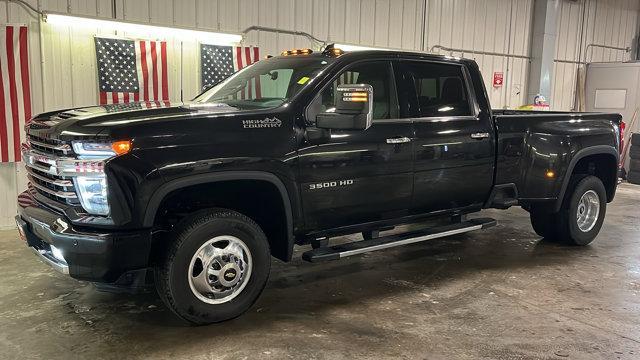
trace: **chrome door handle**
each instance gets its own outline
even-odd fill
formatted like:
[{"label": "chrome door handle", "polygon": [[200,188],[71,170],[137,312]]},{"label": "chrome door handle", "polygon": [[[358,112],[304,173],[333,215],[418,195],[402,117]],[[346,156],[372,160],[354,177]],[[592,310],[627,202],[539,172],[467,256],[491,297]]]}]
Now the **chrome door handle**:
[{"label": "chrome door handle", "polygon": [[392,138],[388,138],[386,139],[386,143],[391,144],[396,144],[407,143],[411,141],[411,139],[407,137],[396,137]]},{"label": "chrome door handle", "polygon": [[487,132],[482,132],[484,133],[474,133],[470,135],[471,138],[480,140],[481,139],[489,138],[490,136],[491,135]]}]

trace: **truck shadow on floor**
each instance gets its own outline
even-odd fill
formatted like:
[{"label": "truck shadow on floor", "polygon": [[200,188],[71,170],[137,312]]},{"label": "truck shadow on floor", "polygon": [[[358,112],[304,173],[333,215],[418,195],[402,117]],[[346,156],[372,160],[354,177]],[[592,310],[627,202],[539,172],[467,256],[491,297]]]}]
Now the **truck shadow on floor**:
[{"label": "truck shadow on floor", "polygon": [[[324,313],[349,311],[358,304],[372,306],[389,299],[397,301],[405,297],[413,298],[417,302],[446,302],[448,307],[464,306],[465,302],[473,301],[478,289],[489,289],[493,282],[539,267],[541,272],[556,271],[589,253],[594,252],[589,248],[578,248],[559,245],[547,242],[528,231],[499,227],[494,230],[465,235],[460,235],[367,254],[338,261],[313,264],[300,261],[301,251],[297,251],[291,264],[273,260],[270,280],[260,299],[245,315],[224,324],[227,329],[232,328],[238,331],[273,325],[273,321],[310,317],[322,317]],[[126,316],[129,321],[160,327],[182,327],[186,325],[171,314],[158,299],[154,292],[134,295],[94,295],[103,298],[99,302],[111,302],[108,311],[108,317]],[[142,305],[140,311],[127,311],[134,307],[131,303]],[[189,331],[200,331],[188,327]]]},{"label": "truck shadow on floor", "polygon": [[[544,241],[527,229],[500,225],[490,230],[461,235],[375,252],[338,261],[314,264],[303,262],[299,256],[305,248],[296,250],[291,264],[273,260],[270,280],[262,296],[247,313],[234,320],[208,326],[192,327],[178,319],[161,302],[154,292],[133,295],[100,293],[91,286],[77,287],[77,283],[64,283],[65,290],[72,292],[62,300],[64,306],[56,305],[59,310],[77,315],[58,315],[77,323],[75,333],[81,335],[85,326],[100,339],[86,345],[93,349],[115,349],[132,357],[145,352],[168,350],[179,353],[180,349],[230,347],[242,352],[262,350],[250,342],[245,346],[229,340],[229,335],[252,338],[289,329],[295,333],[281,336],[314,336],[323,331],[370,336],[383,344],[387,335],[392,342],[393,333],[371,333],[376,327],[369,316],[391,311],[408,321],[423,321],[433,315],[433,320],[457,316],[456,312],[478,306],[478,301],[485,299],[504,283],[513,282],[508,286],[526,288],[533,274],[546,283],[558,282],[558,287],[564,286],[567,268],[584,265],[585,259],[599,256],[600,249],[592,247],[578,248],[559,245]],[[127,348],[122,345],[136,343],[136,348]]]}]

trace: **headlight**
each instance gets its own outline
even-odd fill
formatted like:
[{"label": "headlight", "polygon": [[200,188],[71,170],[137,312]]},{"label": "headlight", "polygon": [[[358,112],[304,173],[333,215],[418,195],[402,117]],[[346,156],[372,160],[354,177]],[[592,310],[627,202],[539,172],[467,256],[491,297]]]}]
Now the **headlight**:
[{"label": "headlight", "polygon": [[75,188],[83,208],[90,214],[107,216],[110,212],[110,208],[107,196],[108,193],[106,176],[104,170],[105,161],[112,157],[128,153],[131,149],[132,144],[130,140],[110,142],[96,142],[74,141],[72,143],[74,151],[77,155],[78,160],[64,160],[59,166],[63,173],[73,177]]},{"label": "headlight", "polygon": [[105,175],[91,176],[80,176],[74,177],[74,182],[81,204],[86,211],[92,214],[99,215],[109,215],[110,209],[107,197],[107,183]]},{"label": "headlight", "polygon": [[113,156],[127,154],[131,149],[131,141],[127,140],[122,141],[110,142],[95,142],[73,141],[72,144],[75,153],[82,157],[93,157],[108,158]]}]

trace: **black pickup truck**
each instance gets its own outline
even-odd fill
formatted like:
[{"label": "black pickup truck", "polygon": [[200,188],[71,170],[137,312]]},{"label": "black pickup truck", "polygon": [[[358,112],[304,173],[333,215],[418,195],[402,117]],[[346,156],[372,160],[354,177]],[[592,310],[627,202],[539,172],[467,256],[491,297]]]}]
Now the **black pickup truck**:
[{"label": "black pickup truck", "polygon": [[[493,226],[494,219],[465,217],[469,213],[518,205],[530,212],[533,228],[543,238],[578,245],[590,244],[601,228],[607,203],[613,200],[616,189],[622,121],[619,114],[492,111],[478,66],[474,61],[426,54],[386,51],[344,52],[331,46],[323,51],[295,50],[260,61],[234,74],[188,103],[142,102],[70,109],[37,115],[26,127],[28,141],[23,148],[30,188],[19,196],[18,227],[27,245],[45,262],[73,278],[94,282],[102,288],[137,287],[151,277],[161,298],[178,316],[194,324],[218,322],[241,315],[256,301],[268,281],[271,256],[289,262],[295,245],[312,245],[302,256],[307,261],[324,261]],[[423,222],[426,218],[439,221],[437,226],[381,237],[379,231],[401,224]],[[331,237],[362,232],[364,240],[332,246]]]}]

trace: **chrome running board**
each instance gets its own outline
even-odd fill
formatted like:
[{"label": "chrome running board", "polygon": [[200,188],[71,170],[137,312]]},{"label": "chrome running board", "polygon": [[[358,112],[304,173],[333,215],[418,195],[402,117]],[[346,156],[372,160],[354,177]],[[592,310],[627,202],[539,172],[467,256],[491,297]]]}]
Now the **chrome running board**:
[{"label": "chrome running board", "polygon": [[302,258],[307,261],[312,262],[316,262],[339,259],[360,254],[424,241],[468,232],[488,228],[496,225],[496,220],[489,218],[480,218],[476,219],[472,219],[462,222],[436,227],[418,230],[376,238],[369,240],[359,241],[328,247],[323,247],[311,250],[303,253]]}]

